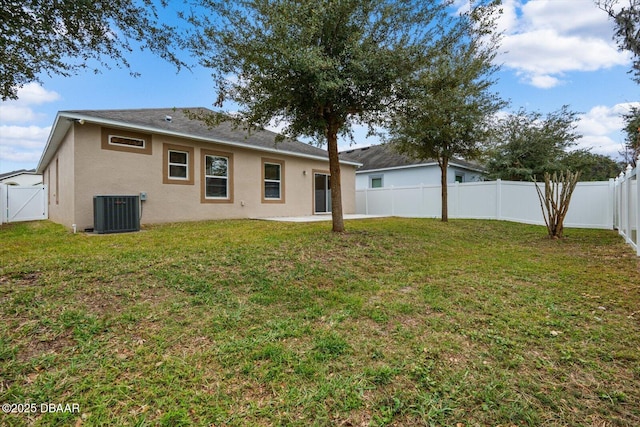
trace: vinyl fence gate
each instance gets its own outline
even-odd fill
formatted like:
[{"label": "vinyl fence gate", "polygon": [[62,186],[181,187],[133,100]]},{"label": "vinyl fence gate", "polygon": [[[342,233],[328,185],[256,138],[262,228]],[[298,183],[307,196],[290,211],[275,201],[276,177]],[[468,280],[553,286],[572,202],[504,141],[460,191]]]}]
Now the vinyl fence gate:
[{"label": "vinyl fence gate", "polygon": [[0,224],[7,222],[14,222],[38,220],[43,220],[48,218],[48,194],[46,185],[24,186],[15,186],[0,184]]}]

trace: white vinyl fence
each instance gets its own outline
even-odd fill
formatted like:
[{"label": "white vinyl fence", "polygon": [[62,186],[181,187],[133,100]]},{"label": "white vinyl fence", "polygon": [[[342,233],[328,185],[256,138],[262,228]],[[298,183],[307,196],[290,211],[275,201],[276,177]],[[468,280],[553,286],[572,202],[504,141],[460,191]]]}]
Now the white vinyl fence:
[{"label": "white vinyl fence", "polygon": [[47,185],[23,186],[15,186],[0,184],[0,223],[48,219]]},{"label": "white vinyl fence", "polygon": [[[615,181],[615,201],[614,226],[623,237],[628,244],[634,248],[640,257],[640,246],[638,228],[640,224],[640,186],[638,186],[638,166],[634,170],[629,165],[626,171],[621,174]],[[640,164],[640,155],[636,164]]]},{"label": "white vinyl fence", "polygon": [[[487,219],[502,220],[541,225],[545,225],[539,199],[533,182],[492,181],[468,183],[456,183],[448,186],[448,206],[449,218]],[[440,218],[441,213],[441,185],[421,185],[419,186],[356,190],[356,211],[361,214]],[[607,182],[586,182],[578,183],[573,194],[564,227],[613,229],[614,223],[614,179]]]}]

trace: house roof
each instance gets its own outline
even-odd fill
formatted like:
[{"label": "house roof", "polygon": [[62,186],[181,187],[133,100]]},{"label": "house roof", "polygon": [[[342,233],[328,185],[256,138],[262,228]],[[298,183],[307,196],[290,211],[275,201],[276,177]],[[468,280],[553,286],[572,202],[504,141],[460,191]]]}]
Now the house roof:
[{"label": "house roof", "polygon": [[[45,148],[38,165],[37,171],[41,172],[50,161],[62,140],[73,123],[94,123],[106,126],[133,129],[150,133],[167,135],[230,146],[255,149],[260,151],[328,161],[328,151],[296,140],[288,139],[276,143],[276,133],[265,130],[253,130],[249,132],[240,128],[234,128],[231,123],[224,122],[214,127],[208,126],[204,121],[190,118],[186,112],[193,113],[216,114],[211,110],[200,107],[192,108],[166,108],[144,109],[110,110],[79,110],[59,111]],[[342,163],[358,166],[359,162],[343,159]]]},{"label": "house roof", "polygon": [[[437,159],[418,160],[397,152],[391,148],[388,144],[382,144],[349,150],[339,153],[348,157],[350,159],[363,165],[357,170],[359,172],[383,170],[432,165],[438,165]],[[450,165],[480,172],[484,171],[480,165],[459,159],[451,159],[449,163]]]},{"label": "house roof", "polygon": [[20,169],[22,170],[18,170],[1,174],[0,175],[0,181],[24,174],[27,175],[37,175],[35,169],[28,170],[24,169]]}]

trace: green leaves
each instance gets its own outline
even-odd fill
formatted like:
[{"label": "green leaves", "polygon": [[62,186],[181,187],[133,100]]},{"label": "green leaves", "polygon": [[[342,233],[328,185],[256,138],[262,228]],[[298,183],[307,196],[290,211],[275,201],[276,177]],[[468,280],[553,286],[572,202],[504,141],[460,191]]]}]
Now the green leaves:
[{"label": "green leaves", "polygon": [[[128,0],[73,1],[49,2],[32,0],[26,1],[7,0],[2,2],[0,14],[3,27],[0,37],[0,95],[2,100],[16,99],[17,89],[29,82],[36,81],[41,73],[69,76],[82,69],[93,68],[97,72],[99,67],[109,67],[111,63],[129,68],[126,54],[132,51],[134,44],[139,44],[179,67],[187,65],[175,53],[174,28],[159,21],[156,8],[150,0],[139,2]],[[91,65],[92,60],[98,63]]]},{"label": "green leaves", "polygon": [[233,101],[243,106],[242,118],[257,126],[263,126],[276,116],[290,123],[286,131],[290,136],[304,135],[315,138],[320,144],[326,141],[329,123],[337,123],[339,132],[347,134],[353,119],[365,124],[381,121],[381,115],[397,95],[396,88],[419,68],[419,52],[430,51],[442,32],[442,25],[449,19],[441,2],[408,0],[395,1],[387,0],[297,1],[283,0],[273,1],[246,0],[238,2],[202,2],[203,11],[210,15],[192,18],[194,31],[189,38],[189,46],[202,63],[214,70],[221,100]]},{"label": "green leaves", "polygon": [[494,139],[496,144],[489,154],[490,158],[487,167],[489,175],[493,178],[498,178],[510,180],[529,180],[536,176],[541,176],[546,172],[554,173],[564,169],[563,160],[567,150],[582,136],[575,132],[578,113],[570,110],[567,105],[544,116],[538,112],[528,112],[523,109],[500,120],[495,129]]}]

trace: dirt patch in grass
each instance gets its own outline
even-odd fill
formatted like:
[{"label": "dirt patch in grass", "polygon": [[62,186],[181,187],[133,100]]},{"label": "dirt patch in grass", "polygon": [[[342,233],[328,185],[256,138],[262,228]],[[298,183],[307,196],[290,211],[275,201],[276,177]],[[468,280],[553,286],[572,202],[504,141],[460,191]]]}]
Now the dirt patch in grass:
[{"label": "dirt patch in grass", "polygon": [[76,344],[70,331],[64,331],[53,336],[34,335],[27,341],[23,342],[17,354],[17,360],[24,363],[34,359],[40,359],[46,356],[60,356],[73,350]]}]

